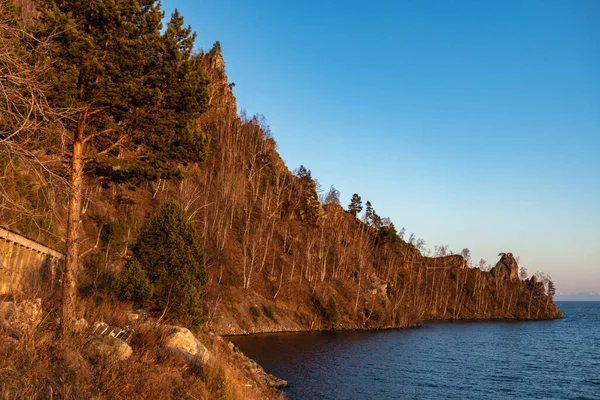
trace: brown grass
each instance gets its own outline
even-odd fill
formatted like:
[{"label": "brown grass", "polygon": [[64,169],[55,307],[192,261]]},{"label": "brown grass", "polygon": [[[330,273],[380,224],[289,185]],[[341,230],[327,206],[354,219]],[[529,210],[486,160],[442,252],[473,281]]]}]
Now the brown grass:
[{"label": "brown grass", "polygon": [[[37,329],[17,340],[5,331],[0,331],[0,399],[123,399],[272,399],[280,397],[276,392],[247,370],[241,361],[220,337],[206,334],[199,337],[213,355],[211,363],[199,368],[194,368],[161,350],[158,345],[161,341],[160,333],[149,323],[135,325],[136,333],[131,342],[134,353],[127,361],[121,361],[92,354],[87,348],[89,337],[87,332],[64,339],[57,339],[56,323],[47,319]],[[123,305],[110,309],[110,300],[106,300],[94,309],[92,300],[81,303],[86,316],[101,316],[112,322],[120,321],[119,310]]]}]

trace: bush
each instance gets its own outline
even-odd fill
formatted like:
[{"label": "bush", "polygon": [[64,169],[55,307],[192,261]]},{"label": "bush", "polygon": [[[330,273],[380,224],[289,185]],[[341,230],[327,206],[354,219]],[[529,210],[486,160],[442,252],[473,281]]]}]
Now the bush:
[{"label": "bush", "polygon": [[377,322],[382,321],[383,319],[384,314],[382,310],[378,309],[373,309],[371,312],[371,317],[370,319]]},{"label": "bush", "polygon": [[128,260],[123,271],[113,282],[113,292],[119,300],[126,302],[132,302],[137,306],[141,306],[152,297],[152,286],[146,274],[137,260]]},{"label": "bush", "polygon": [[324,314],[324,321],[326,324],[330,324],[330,325],[338,321],[338,311],[337,304],[332,296],[331,295],[328,299]]},{"label": "bush", "polygon": [[181,205],[175,201],[168,201],[158,210],[154,216],[145,222],[132,249],[137,259],[141,264],[154,288],[153,302],[156,307],[162,310],[167,309],[167,315],[188,323],[192,328],[197,327],[204,322],[204,314],[200,305],[200,300],[203,294],[203,288],[207,281],[203,250],[196,240],[196,233]]},{"label": "bush", "polygon": [[251,306],[250,305],[249,310],[255,323],[257,321],[260,316],[261,312],[259,308],[255,306]]},{"label": "bush", "polygon": [[274,322],[277,323],[277,320],[274,314],[273,308],[271,306],[267,305],[263,305],[263,312],[265,316],[266,316]]}]

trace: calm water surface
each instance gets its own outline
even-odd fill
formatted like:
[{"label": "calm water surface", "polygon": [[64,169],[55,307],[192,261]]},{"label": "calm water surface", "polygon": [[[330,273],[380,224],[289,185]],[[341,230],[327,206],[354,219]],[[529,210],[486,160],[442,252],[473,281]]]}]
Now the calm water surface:
[{"label": "calm water surface", "polygon": [[290,385],[284,392],[290,399],[580,399],[600,399],[600,302],[564,302],[559,304],[565,315],[565,319],[552,321],[504,322],[461,322],[428,324],[421,328],[370,332],[302,333],[271,334],[230,338],[244,353],[258,362],[269,372],[288,381]]}]

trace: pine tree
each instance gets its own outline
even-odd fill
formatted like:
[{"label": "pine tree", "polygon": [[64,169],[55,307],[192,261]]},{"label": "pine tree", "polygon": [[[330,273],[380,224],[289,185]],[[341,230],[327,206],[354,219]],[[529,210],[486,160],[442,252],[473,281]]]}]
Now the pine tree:
[{"label": "pine tree", "polygon": [[136,258],[146,272],[150,282],[154,288],[154,293],[152,299],[156,307],[161,310],[167,310],[167,315],[189,323],[192,327],[196,327],[203,322],[203,313],[199,303],[207,280],[203,251],[196,239],[196,233],[181,205],[174,201],[167,201],[150,219],[146,220],[140,231],[136,242],[132,248]]},{"label": "pine tree", "polygon": [[366,204],[365,216],[364,217],[366,222],[369,223],[371,222],[373,215],[374,212],[373,209],[372,205],[370,201],[367,201]]},{"label": "pine tree", "polygon": [[306,221],[313,224],[318,220],[320,205],[317,193],[317,184],[311,175],[311,171],[306,169],[302,164],[295,173],[299,178],[302,190],[303,208],[302,212],[303,218]]},{"label": "pine tree", "polygon": [[377,229],[381,228],[382,224],[382,220],[380,216],[376,213],[370,201],[367,201],[366,203],[365,218],[365,222],[370,225]]},{"label": "pine tree", "polygon": [[554,284],[552,280],[549,280],[548,283],[548,288],[547,292],[548,296],[552,299],[556,292],[556,289]]},{"label": "pine tree", "polygon": [[208,137],[198,129],[195,119],[208,108],[207,82],[200,70],[200,57],[193,54],[195,35],[183,25],[183,20],[176,10],[164,30],[161,22],[164,16],[159,3],[153,0],[73,1],[40,0],[42,13],[37,36],[52,38],[50,56],[53,60],[46,76],[52,87],[47,96],[52,107],[77,110],[67,122],[69,141],[65,150],[60,140],[56,139],[56,154],[62,154],[68,167],[70,186],[67,223],[66,260],[63,278],[63,299],[61,319],[63,332],[68,332],[73,321],[76,289],[75,277],[79,262],[79,233],[84,173],[94,175],[106,183],[112,182],[137,184],[159,178],[182,177],[180,165],[203,160],[207,153]]},{"label": "pine tree", "polygon": [[356,193],[354,193],[351,199],[351,201],[348,207],[348,211],[354,216],[356,217],[362,210],[363,209],[361,197]]}]

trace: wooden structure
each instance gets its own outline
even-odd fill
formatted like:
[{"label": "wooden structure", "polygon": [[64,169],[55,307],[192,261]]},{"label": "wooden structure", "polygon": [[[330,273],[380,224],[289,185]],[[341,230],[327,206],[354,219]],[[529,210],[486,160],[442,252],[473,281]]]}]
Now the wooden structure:
[{"label": "wooden structure", "polygon": [[25,288],[35,288],[43,283],[48,284],[52,287],[56,284],[56,275],[64,263],[65,255],[13,232],[0,228],[0,295],[17,293],[21,291]]}]

